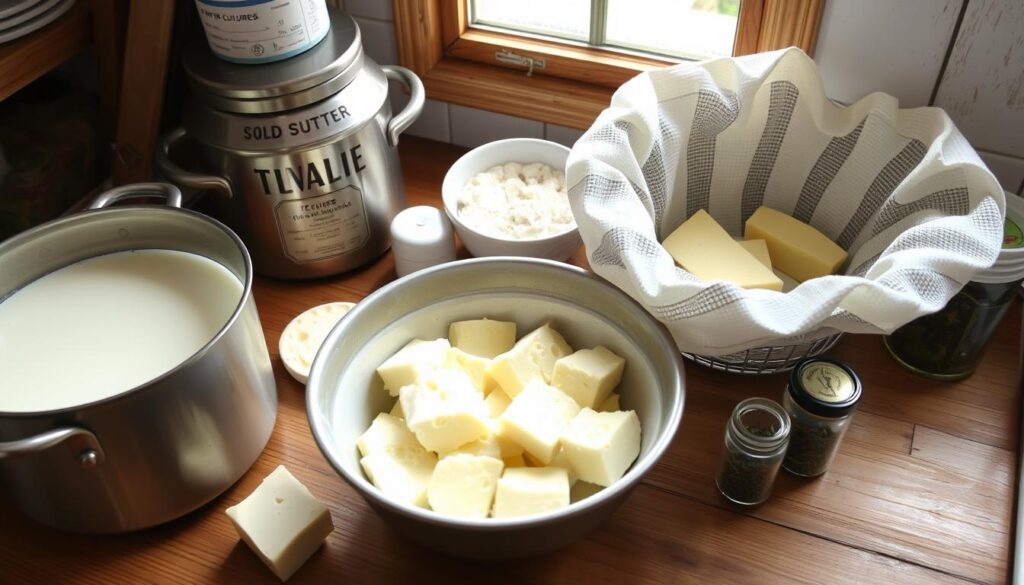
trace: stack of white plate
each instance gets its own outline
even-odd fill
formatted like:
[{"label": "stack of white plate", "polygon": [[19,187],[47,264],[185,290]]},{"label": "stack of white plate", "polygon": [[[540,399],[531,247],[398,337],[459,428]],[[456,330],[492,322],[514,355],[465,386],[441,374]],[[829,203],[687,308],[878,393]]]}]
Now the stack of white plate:
[{"label": "stack of white plate", "polygon": [[0,43],[9,42],[31,33],[49,24],[66,12],[73,6],[76,0],[0,0]]}]

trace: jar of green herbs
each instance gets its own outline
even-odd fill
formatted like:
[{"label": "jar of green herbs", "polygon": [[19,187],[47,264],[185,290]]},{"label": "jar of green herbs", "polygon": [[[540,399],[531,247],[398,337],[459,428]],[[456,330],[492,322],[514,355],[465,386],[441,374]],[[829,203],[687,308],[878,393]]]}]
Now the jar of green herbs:
[{"label": "jar of green herbs", "polygon": [[763,398],[750,398],[739,403],[732,413],[726,426],[723,452],[716,480],[717,487],[724,497],[736,504],[751,506],[761,504],[768,498],[784,456],[790,432],[790,420],[783,408],[776,402]]},{"label": "jar of green herbs", "polygon": [[783,396],[783,405],[790,418],[792,425],[791,436],[783,464],[786,470],[798,476],[811,477],[819,476],[827,471],[851,422],[852,417],[862,392],[860,380],[851,368],[836,360],[820,357],[814,357],[798,362],[792,371],[789,383]]}]

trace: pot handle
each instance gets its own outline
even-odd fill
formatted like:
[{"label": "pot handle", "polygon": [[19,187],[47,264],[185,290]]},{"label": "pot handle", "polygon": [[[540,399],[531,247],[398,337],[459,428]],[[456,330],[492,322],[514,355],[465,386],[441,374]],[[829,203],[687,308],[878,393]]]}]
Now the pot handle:
[{"label": "pot handle", "polygon": [[386,65],[381,67],[389,80],[397,81],[406,87],[411,92],[409,101],[403,110],[394,115],[388,123],[387,128],[387,136],[389,145],[393,147],[398,145],[400,134],[415,122],[421,113],[425,102],[425,93],[423,85],[418,76],[410,70],[399,66]]},{"label": "pot handle", "polygon": [[167,201],[167,206],[178,208],[182,207],[182,195],[179,189],[173,185],[166,183],[154,182],[129,184],[113,188],[102,193],[90,204],[89,209],[101,209],[109,206],[121,199],[145,196],[163,196]]},{"label": "pot handle", "polygon": [[89,468],[101,464],[105,458],[104,452],[97,438],[91,431],[78,427],[64,427],[42,433],[23,439],[7,442],[0,442],[0,462],[5,460],[33,455],[65,443],[71,448],[79,464],[84,468]]},{"label": "pot handle", "polygon": [[155,156],[155,163],[162,173],[176,184],[203,190],[215,190],[230,198],[234,195],[231,184],[225,177],[195,173],[185,170],[170,160],[169,152],[180,140],[186,136],[186,132],[183,127],[178,127],[161,137],[157,145]]}]

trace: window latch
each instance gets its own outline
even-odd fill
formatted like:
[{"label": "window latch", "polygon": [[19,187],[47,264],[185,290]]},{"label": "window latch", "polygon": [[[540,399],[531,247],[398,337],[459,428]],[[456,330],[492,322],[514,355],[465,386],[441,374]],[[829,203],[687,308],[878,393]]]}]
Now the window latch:
[{"label": "window latch", "polygon": [[498,51],[495,55],[496,60],[500,63],[508,65],[527,67],[526,76],[530,78],[535,69],[545,69],[545,60],[516,54],[509,51]]}]

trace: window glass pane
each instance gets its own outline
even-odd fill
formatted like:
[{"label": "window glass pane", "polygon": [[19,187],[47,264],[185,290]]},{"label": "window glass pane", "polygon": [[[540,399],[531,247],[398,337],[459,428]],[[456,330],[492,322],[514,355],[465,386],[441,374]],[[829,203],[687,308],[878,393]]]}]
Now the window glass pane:
[{"label": "window glass pane", "polygon": [[471,0],[471,16],[473,24],[484,24],[519,31],[585,41],[589,38],[590,20],[590,0]]},{"label": "window glass pane", "polygon": [[686,58],[726,57],[731,55],[736,31],[739,0],[608,0],[606,42],[611,45]]}]

